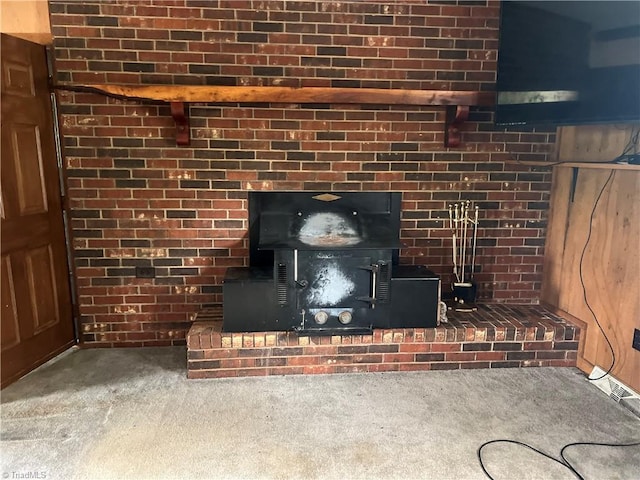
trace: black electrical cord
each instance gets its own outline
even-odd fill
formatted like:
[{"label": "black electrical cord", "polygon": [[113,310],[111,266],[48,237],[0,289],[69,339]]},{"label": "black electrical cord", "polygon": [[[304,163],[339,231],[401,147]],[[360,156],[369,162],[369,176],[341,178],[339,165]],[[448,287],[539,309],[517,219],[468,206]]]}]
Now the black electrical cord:
[{"label": "black electrical cord", "polygon": [[[612,359],[611,365],[606,372],[596,378],[586,377],[590,381],[597,381],[609,375],[613,369],[616,363],[616,358],[615,351],[611,342],[600,322],[588,299],[583,273],[584,257],[592,235],[593,221],[597,207],[604,192],[615,175],[615,170],[611,170],[610,174],[600,190],[592,209],[590,216],[588,228],[588,235],[581,253],[579,264],[579,276],[585,304],[592,315],[598,327],[604,338],[611,353]],[[640,137],[640,127],[635,127],[631,134],[629,141],[620,155],[608,163],[615,163],[628,158],[634,158],[638,156],[639,143]]]},{"label": "black electrical cord", "polygon": [[600,376],[596,378],[587,377],[588,380],[593,381],[599,380],[607,376],[613,369],[616,363],[616,358],[614,349],[610,341],[588,299],[586,287],[584,280],[583,271],[584,259],[587,248],[591,239],[594,216],[601,198],[604,192],[614,176],[615,170],[612,169],[606,181],[603,185],[595,201],[590,215],[587,238],[581,253],[579,264],[579,277],[582,289],[584,302],[594,319],[597,325],[604,337],[612,356],[612,361],[610,366],[606,372]]},{"label": "black electrical cord", "polygon": [[[639,150],[640,144],[640,127],[635,127],[632,131],[629,141],[625,147],[621,155],[612,160],[612,163],[618,163],[626,161],[633,163],[637,162],[640,158]],[[633,150],[633,153],[630,152]]]},{"label": "black electrical cord", "polygon": [[[593,206],[590,216],[588,228],[588,234],[580,256],[579,267],[579,276],[585,304],[592,315],[598,327],[602,334],[611,353],[612,359],[611,365],[606,372],[596,378],[586,377],[590,381],[597,381],[609,375],[615,366],[616,362],[616,358],[615,351],[611,342],[603,328],[599,320],[588,299],[583,273],[584,257],[592,235],[593,221],[597,207],[604,192],[614,176],[616,170],[611,170],[610,174],[599,192]],[[607,162],[596,162],[598,163],[615,164],[625,160],[639,158],[639,153],[640,127],[635,127],[630,135],[630,139],[620,155],[612,160]],[[556,162],[548,166],[553,166],[572,162]]]},{"label": "black electrical cord", "polygon": [[494,439],[484,443],[478,448],[477,452],[477,456],[481,467],[486,476],[491,480],[495,480],[493,476],[489,473],[486,467],[482,458],[482,449],[491,444],[498,443],[507,443],[522,446],[531,450],[549,459],[566,467],[563,461],[559,460],[548,454],[542,451],[523,442],[507,439]]},{"label": "black electrical cord", "polygon": [[569,462],[564,455],[565,450],[570,447],[579,445],[594,446],[619,447],[623,447],[640,446],[640,442],[620,443],[577,442],[571,443],[564,445],[560,452],[560,459],[554,457],[526,443],[514,440],[506,439],[495,439],[484,443],[477,449],[477,456],[481,467],[485,475],[491,480],[496,480],[488,471],[482,457],[482,451],[486,446],[497,443],[507,443],[521,446],[531,450],[559,464],[570,471],[580,480],[586,480],[576,469],[576,467]]},{"label": "black electrical cord", "polygon": [[562,460],[571,471],[577,476],[581,479],[583,478],[576,470],[574,466],[570,463],[564,455],[565,450],[570,447],[575,446],[593,446],[616,447],[627,447],[640,446],[640,442],[620,443],[610,443],[588,442],[574,442],[564,445],[560,452],[560,456]]}]

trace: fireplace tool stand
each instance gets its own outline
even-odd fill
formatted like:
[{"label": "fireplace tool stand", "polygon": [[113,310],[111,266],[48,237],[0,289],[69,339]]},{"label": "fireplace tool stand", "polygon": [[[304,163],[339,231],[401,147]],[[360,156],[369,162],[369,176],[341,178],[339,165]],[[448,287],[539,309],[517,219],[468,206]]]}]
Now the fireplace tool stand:
[{"label": "fireplace tool stand", "polygon": [[477,292],[477,285],[474,280],[479,209],[477,205],[472,208],[469,200],[449,206],[449,226],[452,232],[452,248],[453,270],[455,280],[452,287],[453,291],[454,309],[458,311],[472,311],[476,310],[475,304]]}]

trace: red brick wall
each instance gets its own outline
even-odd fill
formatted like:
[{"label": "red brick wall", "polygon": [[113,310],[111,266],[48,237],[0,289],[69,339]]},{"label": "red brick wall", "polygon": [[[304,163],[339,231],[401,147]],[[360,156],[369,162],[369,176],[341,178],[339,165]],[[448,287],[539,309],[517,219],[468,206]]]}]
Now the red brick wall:
[{"label": "red brick wall", "polygon": [[[295,190],[394,190],[403,192],[401,262],[427,265],[442,275],[445,286],[451,281],[451,240],[443,222],[449,203],[469,199],[481,207],[479,295],[489,302],[534,303],[538,300],[551,171],[518,165],[514,160],[547,160],[555,139],[552,131],[509,132],[494,127],[492,108],[473,108],[458,150],[443,148],[443,107],[328,105],[191,104],[191,146],[176,148],[173,123],[168,106],[151,102],[117,100],[94,94],[61,92],[59,96],[69,187],[83,342],[108,345],[182,343],[191,318],[203,306],[221,303],[221,283],[226,267],[247,264],[247,191],[252,189]],[[51,1],[58,83],[333,86],[411,89],[493,90],[495,80],[499,8],[495,1],[427,2],[194,1],[177,0],[85,2]],[[155,267],[155,279],[136,278],[136,267]]]}]

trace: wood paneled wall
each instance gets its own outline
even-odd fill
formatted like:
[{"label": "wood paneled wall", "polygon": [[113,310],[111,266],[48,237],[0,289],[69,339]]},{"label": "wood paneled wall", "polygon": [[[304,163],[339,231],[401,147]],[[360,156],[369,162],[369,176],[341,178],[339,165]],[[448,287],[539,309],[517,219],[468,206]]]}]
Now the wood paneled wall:
[{"label": "wood paneled wall", "polygon": [[595,364],[606,371],[611,366],[613,358],[603,332],[611,343],[615,356],[615,364],[610,374],[636,391],[640,391],[640,352],[631,348],[634,328],[640,328],[640,282],[638,274],[640,267],[640,167],[625,165],[566,164],[555,167],[551,198],[552,202],[545,255],[542,301],[570,314],[586,325],[586,332],[582,336],[577,366],[589,374]]},{"label": "wood paneled wall", "polygon": [[556,146],[557,161],[569,161],[594,163],[611,161],[620,155],[625,147],[630,141],[634,131],[634,125],[628,124],[614,124],[610,125],[595,125],[567,126],[558,128]]}]

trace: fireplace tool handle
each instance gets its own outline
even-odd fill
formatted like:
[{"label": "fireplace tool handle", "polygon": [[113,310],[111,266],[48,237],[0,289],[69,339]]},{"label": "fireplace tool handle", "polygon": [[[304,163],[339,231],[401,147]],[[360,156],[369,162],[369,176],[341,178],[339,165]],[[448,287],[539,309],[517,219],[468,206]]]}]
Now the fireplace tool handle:
[{"label": "fireplace tool handle", "polygon": [[477,241],[478,219],[479,208],[476,204],[473,225],[473,231],[472,250],[471,273],[471,279],[473,279],[475,272],[476,249]]}]

